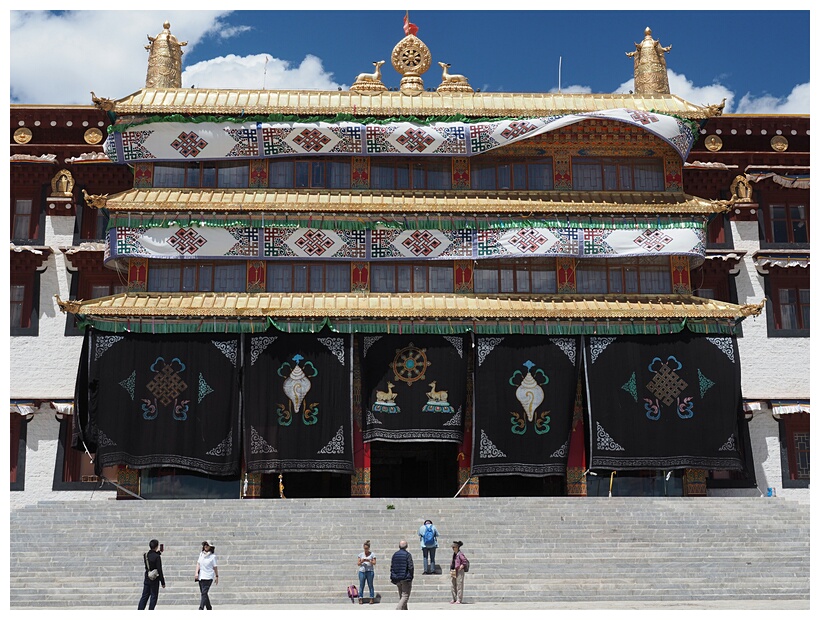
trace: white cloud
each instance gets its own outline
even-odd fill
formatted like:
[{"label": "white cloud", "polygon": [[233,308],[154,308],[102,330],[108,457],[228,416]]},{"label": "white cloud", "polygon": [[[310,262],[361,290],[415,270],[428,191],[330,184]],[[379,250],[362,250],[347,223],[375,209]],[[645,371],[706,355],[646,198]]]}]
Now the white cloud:
[{"label": "white cloud", "polygon": [[186,45],[182,52],[191,51],[206,34],[220,28],[220,18],[229,11],[70,11],[57,14],[41,11],[10,11],[10,94],[12,103],[39,104],[91,104],[91,90],[101,97],[118,98],[144,87],[147,65],[147,35],[156,36],[161,30],[165,21],[170,21],[172,34],[176,34],[174,24],[184,25]]},{"label": "white cloud", "polygon": [[[697,86],[684,75],[668,70],[667,72],[671,94],[678,96],[691,103],[703,106],[715,104],[719,104],[726,97],[724,112],[730,112],[735,95],[726,87],[720,84],[714,84],[706,86]],[[634,90],[634,78],[624,81],[613,93],[625,93]]]},{"label": "white cloud", "polygon": [[748,93],[741,98],[737,107],[737,113],[750,114],[810,114],[810,83],[796,85],[789,95],[783,99],[766,94],[756,97]]},{"label": "white cloud", "polygon": [[590,86],[575,85],[568,85],[566,86],[562,86],[560,90],[556,87],[552,88],[547,92],[551,93],[572,94],[590,94],[593,92]]},{"label": "white cloud", "polygon": [[262,54],[241,57],[230,54],[226,56],[199,62],[184,69],[182,79],[183,86],[194,86],[198,88],[268,89],[336,90],[340,87],[346,91],[347,87],[332,80],[332,75],[324,70],[321,59],[308,54],[298,66],[293,66],[290,62]]}]

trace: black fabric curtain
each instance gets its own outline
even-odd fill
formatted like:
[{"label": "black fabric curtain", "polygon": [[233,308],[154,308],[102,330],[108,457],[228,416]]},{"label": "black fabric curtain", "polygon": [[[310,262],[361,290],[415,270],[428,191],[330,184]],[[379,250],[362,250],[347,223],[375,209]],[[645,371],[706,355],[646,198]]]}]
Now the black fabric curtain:
[{"label": "black fabric curtain", "polygon": [[619,470],[688,468],[735,470],[743,469],[737,420],[742,414],[739,354],[735,337],[697,335],[684,331],[678,334],[636,337],[588,337],[584,346],[590,425],[590,467]]},{"label": "black fabric curtain", "polygon": [[580,363],[580,337],[559,338],[517,335],[501,337],[477,337],[476,358],[475,418],[472,475],[510,475],[533,476],[557,475],[565,473],[569,450],[569,438]]},{"label": "black fabric curtain", "polygon": [[77,426],[74,430],[73,445],[81,450],[81,439],[96,453],[96,467],[99,472],[105,466],[125,465],[136,469],[154,467],[177,467],[212,475],[233,475],[238,473],[240,461],[239,412],[239,337],[211,334],[152,335],[148,334],[110,334],[89,329],[81,357],[77,386]]},{"label": "black fabric curtain", "polygon": [[463,438],[467,374],[467,355],[471,354],[470,339],[466,334],[451,336],[427,335],[391,335],[377,336],[364,335],[359,338],[360,348],[364,423],[363,440],[461,442]]},{"label": "black fabric curtain", "polygon": [[353,473],[350,336],[326,332],[319,334],[287,334],[272,331],[264,334],[247,336],[244,358],[245,373],[243,390],[245,463],[248,472],[332,472]]}]

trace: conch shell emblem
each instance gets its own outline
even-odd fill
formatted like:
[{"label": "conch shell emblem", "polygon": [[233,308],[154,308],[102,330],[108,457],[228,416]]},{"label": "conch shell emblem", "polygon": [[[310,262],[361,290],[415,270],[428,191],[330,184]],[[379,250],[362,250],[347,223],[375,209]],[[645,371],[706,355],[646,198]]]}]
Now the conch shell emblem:
[{"label": "conch shell emblem", "polygon": [[544,400],[544,392],[540,385],[546,385],[549,380],[545,373],[540,369],[535,370],[535,376],[542,376],[543,380],[540,384],[532,374],[532,368],[536,365],[529,360],[523,364],[527,369],[526,376],[519,370],[515,371],[509,380],[510,385],[516,386],[514,381],[519,374],[523,377],[517,387],[516,392],[516,397],[521,404],[528,421],[532,422],[537,409]]},{"label": "conch shell emblem", "polygon": [[[291,402],[295,413],[298,413],[305,398],[311,387],[311,383],[303,368],[298,365],[300,360],[305,359],[298,354],[292,358],[295,364],[290,373],[285,380],[283,386],[283,390]],[[280,376],[284,376],[283,369],[291,365],[287,363],[282,365],[277,372]],[[309,367],[314,370],[314,377],[317,373],[311,362],[306,362],[305,368]]]}]

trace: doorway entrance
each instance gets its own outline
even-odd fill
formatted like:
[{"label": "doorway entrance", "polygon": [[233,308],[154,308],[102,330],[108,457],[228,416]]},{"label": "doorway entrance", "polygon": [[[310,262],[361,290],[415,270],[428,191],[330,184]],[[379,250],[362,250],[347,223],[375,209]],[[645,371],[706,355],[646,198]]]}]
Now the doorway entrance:
[{"label": "doorway entrance", "polygon": [[371,497],[453,497],[458,490],[458,444],[448,442],[413,442],[403,443],[375,441],[370,443],[371,449]]}]

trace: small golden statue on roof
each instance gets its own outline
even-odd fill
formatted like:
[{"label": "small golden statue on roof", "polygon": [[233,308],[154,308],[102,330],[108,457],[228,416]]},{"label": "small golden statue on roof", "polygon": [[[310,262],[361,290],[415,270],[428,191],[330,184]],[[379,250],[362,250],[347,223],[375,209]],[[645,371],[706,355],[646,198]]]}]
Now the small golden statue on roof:
[{"label": "small golden statue on roof", "polygon": [[392,54],[392,64],[396,71],[403,75],[400,84],[400,91],[407,95],[417,95],[424,91],[424,84],[421,75],[428,70],[431,64],[431,55],[428,47],[419,39],[415,36],[418,31],[418,27],[409,21],[409,10],[404,19],[404,31],[406,36],[394,48]]},{"label": "small golden statue on roof", "polygon": [[70,197],[73,195],[74,181],[73,177],[70,171],[63,169],[58,172],[51,180],[51,187],[52,189],[51,196],[60,197]]},{"label": "small golden statue on roof", "polygon": [[670,94],[666,63],[664,54],[671,50],[672,46],[662,47],[659,42],[653,39],[651,35],[651,29],[647,26],[643,42],[635,44],[635,51],[625,53],[634,59],[634,87],[635,93],[641,95]]},{"label": "small golden statue on roof", "polygon": [[182,48],[188,43],[178,41],[176,37],[170,33],[170,23],[166,21],[163,25],[163,30],[155,38],[148,35],[149,45],[144,46],[149,52],[148,68],[145,88],[182,88],[181,76],[182,70]]},{"label": "small golden statue on roof", "polygon": [[452,74],[448,71],[451,65],[443,62],[438,63],[442,68],[442,83],[437,87],[437,92],[474,92],[467,79],[464,75],[458,74]]},{"label": "small golden statue on roof", "polygon": [[381,92],[387,90],[381,79],[381,67],[385,62],[384,60],[372,62],[376,70],[372,73],[360,73],[353,84],[350,88],[351,91],[367,94]]}]

